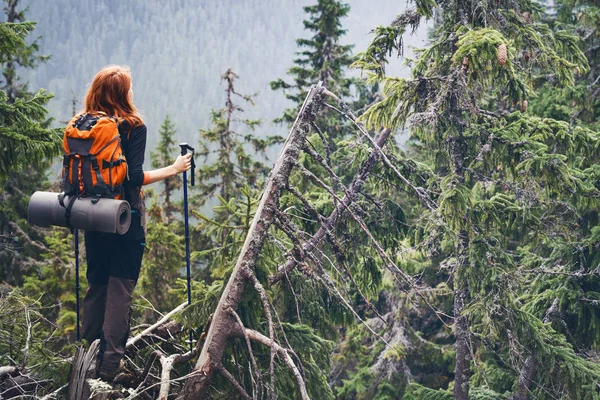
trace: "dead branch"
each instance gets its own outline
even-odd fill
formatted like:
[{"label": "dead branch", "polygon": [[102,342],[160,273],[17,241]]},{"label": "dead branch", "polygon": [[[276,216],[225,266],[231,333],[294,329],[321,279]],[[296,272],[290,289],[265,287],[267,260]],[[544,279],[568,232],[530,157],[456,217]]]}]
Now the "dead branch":
[{"label": "dead branch", "polygon": [[[351,201],[350,204],[345,206],[346,210],[363,231],[369,238],[382,259],[385,262],[388,269],[395,274],[401,277],[411,288],[416,286],[412,278],[400,269],[396,265],[372,234],[360,216],[357,215],[351,208]],[[309,170],[297,162],[296,165],[303,173],[311,178],[327,191],[342,204],[342,203],[338,196],[333,192],[329,186],[325,184],[322,180]]]},{"label": "dead branch", "polygon": [[275,356],[274,345],[275,341],[274,334],[274,329],[272,317],[270,310],[270,306],[267,294],[262,285],[253,272],[246,268],[241,271],[245,278],[251,282],[255,289],[259,294],[262,303],[265,316],[268,322],[271,352],[270,357],[270,365],[269,369],[271,381],[270,389],[271,397],[273,397],[275,388],[274,360]]},{"label": "dead branch", "polygon": [[379,154],[384,162],[396,175],[402,182],[412,189],[421,200],[425,203],[426,207],[433,211],[437,209],[437,205],[430,197],[424,188],[420,187],[416,187],[405,177],[399,171],[391,162],[382,150],[368,133],[363,126],[356,121],[356,118],[350,110],[346,103],[342,101],[339,97],[325,89],[324,94],[332,98],[341,106],[342,110],[336,110],[342,115],[351,121]]},{"label": "dead branch", "polygon": [[2,366],[4,367],[0,367],[0,381],[5,379],[6,376],[16,376],[19,372],[19,368],[15,366]]},{"label": "dead branch", "polygon": [[192,351],[182,354],[173,354],[166,357],[161,351],[157,350],[153,353],[159,357],[161,365],[161,372],[159,396],[159,400],[167,400],[168,398],[171,380],[170,375],[174,366],[188,361],[197,355],[197,350],[195,347]]},{"label": "dead branch", "polygon": [[147,379],[150,374],[150,370],[152,366],[152,365],[157,357],[157,354],[154,352],[152,352],[146,361],[146,363],[142,372],[140,376],[140,382],[137,388],[136,387],[136,392],[139,392],[145,384],[145,383]]},{"label": "dead branch", "polygon": [[[253,368],[256,374],[257,387],[260,387],[262,379],[261,373],[259,369],[254,355],[249,337],[245,333],[245,328],[241,319],[235,310],[230,309],[230,313],[234,316],[240,328],[244,333],[244,338],[246,342],[251,362]],[[252,377],[252,369],[250,369],[250,373]],[[255,391],[254,395],[257,396],[257,391]]]},{"label": "dead branch", "polygon": [[32,326],[29,309],[26,307],[25,313],[25,317],[27,326],[27,336],[24,351],[23,361],[22,368],[25,368],[27,365],[29,355],[29,351],[32,334]]},{"label": "dead branch", "polygon": [[280,355],[287,366],[291,369],[298,384],[302,400],[310,400],[306,389],[306,385],[303,378],[287,350],[282,347],[278,344],[274,342],[272,343],[271,339],[254,330],[250,329],[245,329],[245,333],[250,339],[258,342],[273,349]]},{"label": "dead branch", "polygon": [[24,239],[30,245],[43,252],[48,252],[49,250],[44,244],[38,241],[31,239],[29,235],[25,232],[24,232],[22,228],[18,226],[18,224],[14,222],[9,222],[9,226],[14,229],[17,234]]},{"label": "dead branch", "polygon": [[165,323],[174,315],[178,313],[182,310],[187,306],[187,302],[180,305],[173,310],[168,313],[164,316],[157,322],[146,329],[134,337],[128,340],[126,344],[126,349],[128,349],[135,345],[135,344],[145,336],[149,334],[159,327]]},{"label": "dead branch", "polygon": [[96,368],[95,363],[100,340],[97,340],[92,343],[87,351],[83,347],[79,347],[72,365],[68,388],[68,400],[77,400],[90,397],[90,389],[86,382],[87,378],[95,376],[95,372]]},{"label": "dead branch", "polygon": [[45,395],[39,399],[42,400],[49,400],[57,398],[57,397],[60,392],[68,387],[68,384],[65,384],[54,391]]},{"label": "dead branch", "polygon": [[[343,215],[347,207],[351,202],[353,197],[346,195],[334,210],[308,242],[305,242],[302,246],[302,251],[306,253],[312,251],[323,239],[327,233],[332,230],[339,217]],[[348,192],[352,195],[356,194],[360,192],[365,181],[376,162],[379,158],[379,154],[376,149],[373,149],[357,175],[354,178],[352,182],[349,186]],[[278,268],[277,274],[270,277],[270,284],[273,285],[279,281],[290,271],[296,266],[296,261],[292,258],[288,258],[287,262]],[[385,145],[391,132],[391,129],[384,129],[377,140],[377,144],[380,149]]]},{"label": "dead branch", "polygon": [[233,376],[228,370],[221,365],[220,365],[216,367],[216,370],[228,380],[236,389],[242,398],[248,400],[252,400],[252,399],[245,390]]}]

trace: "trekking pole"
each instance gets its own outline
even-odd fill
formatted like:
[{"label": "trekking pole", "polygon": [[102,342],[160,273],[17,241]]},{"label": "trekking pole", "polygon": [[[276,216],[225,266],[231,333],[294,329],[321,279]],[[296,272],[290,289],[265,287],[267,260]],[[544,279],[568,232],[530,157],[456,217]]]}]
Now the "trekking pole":
[{"label": "trekking pole", "polygon": [[[189,237],[188,208],[187,176],[187,171],[183,171],[184,209],[184,217],[185,235],[186,257],[187,287],[188,306],[191,304],[191,281],[190,260]],[[188,150],[192,153],[190,174],[191,180],[191,186],[194,186],[194,174],[195,164],[193,156],[194,149],[186,143],[180,143],[181,151],[182,156],[187,154]],[[190,351],[191,352],[193,348],[193,329],[190,329],[189,335]]]},{"label": "trekking pole", "polygon": [[75,276],[76,282],[75,281],[76,289],[76,333],[77,341],[81,341],[80,332],[80,312],[79,293],[80,289],[79,276],[79,246],[78,229],[74,229],[75,253],[75,266],[76,278]]}]

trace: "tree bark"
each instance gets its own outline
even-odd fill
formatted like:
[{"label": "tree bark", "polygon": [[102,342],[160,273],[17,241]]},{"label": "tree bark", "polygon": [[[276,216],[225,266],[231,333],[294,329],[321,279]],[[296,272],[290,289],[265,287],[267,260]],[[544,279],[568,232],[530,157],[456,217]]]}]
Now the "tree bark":
[{"label": "tree bark", "polygon": [[192,374],[182,389],[181,396],[186,399],[197,400],[206,399],[211,380],[220,367],[224,350],[229,338],[237,328],[237,323],[231,314],[230,309],[236,310],[240,299],[248,283],[247,279],[242,272],[246,269],[253,270],[255,264],[261,250],[269,228],[274,218],[275,210],[279,205],[281,191],[287,184],[289,176],[302,148],[311,123],[322,104],[322,88],[320,84],[310,90],[292,127],[278,159],[269,177],[250,229],[233,271],[217,306],[200,355],[197,363]]},{"label": "tree bark", "polygon": [[[520,372],[517,394],[515,396],[515,400],[528,400],[531,396],[531,388],[534,382],[535,377],[537,373],[536,362],[536,355],[534,350],[532,350],[531,354],[528,355]],[[559,317],[559,299],[555,298],[551,306],[547,311],[543,320],[544,324],[550,323],[554,320]]]},{"label": "tree bark", "polygon": [[[456,245],[457,263],[453,278],[454,282],[454,322],[455,348],[456,354],[454,400],[469,400],[470,378],[470,364],[471,358],[469,324],[464,312],[465,304],[467,300],[469,291],[466,276],[469,263],[468,258],[468,251],[470,243],[469,234],[465,228],[468,216],[464,215],[464,225],[458,234],[458,241]],[[465,185],[465,162],[467,151],[467,145],[461,131],[458,136],[452,138],[451,149],[451,155],[456,184]],[[452,103],[451,110],[456,108],[456,104]],[[458,125],[462,127],[459,120]]]}]

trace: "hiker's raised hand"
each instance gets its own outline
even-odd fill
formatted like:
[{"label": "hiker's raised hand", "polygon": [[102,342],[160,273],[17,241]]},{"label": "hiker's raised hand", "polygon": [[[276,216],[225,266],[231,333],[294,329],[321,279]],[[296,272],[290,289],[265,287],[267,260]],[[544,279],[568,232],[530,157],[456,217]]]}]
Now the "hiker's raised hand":
[{"label": "hiker's raised hand", "polygon": [[191,161],[192,153],[189,153],[185,155],[179,155],[176,160],[173,164],[173,166],[177,172],[177,173],[181,173],[190,169],[191,167]]}]

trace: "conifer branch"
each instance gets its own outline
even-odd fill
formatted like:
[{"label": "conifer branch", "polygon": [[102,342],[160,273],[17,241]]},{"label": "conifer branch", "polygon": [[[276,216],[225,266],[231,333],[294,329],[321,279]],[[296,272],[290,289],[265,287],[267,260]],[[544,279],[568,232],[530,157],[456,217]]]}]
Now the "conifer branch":
[{"label": "conifer branch", "polygon": [[275,375],[274,362],[275,352],[274,348],[275,336],[274,327],[268,297],[262,285],[251,270],[246,268],[241,270],[241,274],[250,282],[258,293],[263,304],[263,309],[268,323],[269,335],[271,342],[271,350],[269,368],[271,383],[269,391],[271,396],[275,396]]},{"label": "conifer branch", "polygon": [[352,122],[362,135],[370,142],[372,147],[376,150],[384,162],[396,175],[401,181],[414,191],[417,196],[423,201],[426,207],[433,211],[437,210],[437,205],[430,197],[424,188],[420,187],[416,187],[405,177],[398,170],[391,162],[381,148],[369,134],[362,125],[357,122],[356,118],[352,113],[347,105],[336,95],[324,89],[324,94],[332,98],[340,104],[342,108],[341,114]]},{"label": "conifer branch", "polygon": [[[305,253],[310,253],[334,227],[338,220],[344,213],[346,209],[345,206],[349,205],[354,197],[345,195],[341,202],[336,203],[336,207],[332,212],[327,219],[322,220],[321,225],[317,231],[310,239],[302,244],[302,251]],[[363,164],[359,172],[353,179],[349,187],[349,193],[353,194],[361,192],[362,187],[369,175],[372,168],[379,157],[379,154],[374,148],[367,159]],[[270,277],[270,284],[274,285],[296,266],[296,260],[288,258],[285,264],[278,267],[276,274]],[[288,190],[298,198],[321,220],[321,216],[296,189],[288,185]],[[391,132],[391,129],[384,129],[377,139],[377,143],[380,149],[386,144]]]}]

